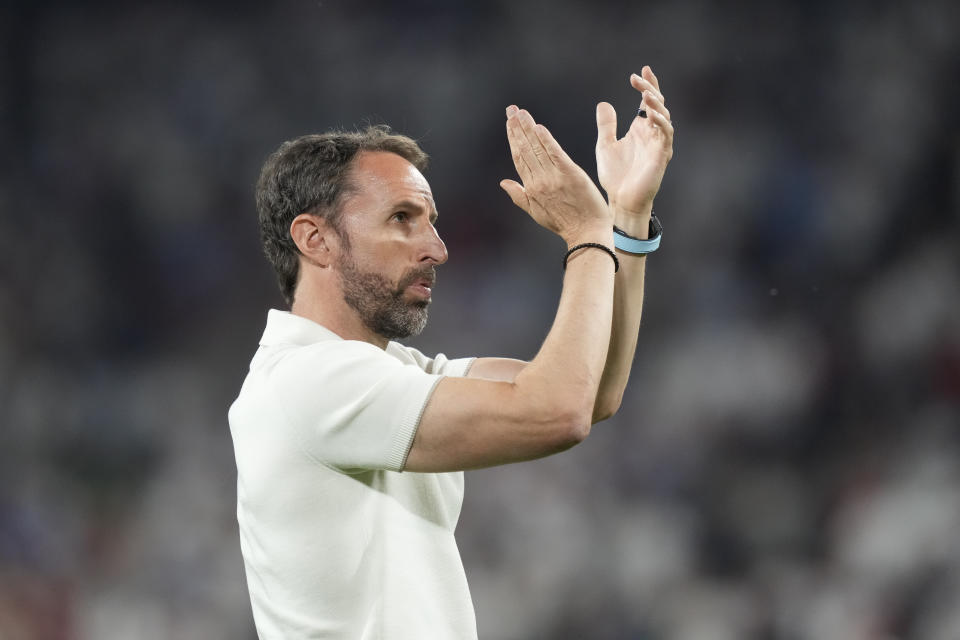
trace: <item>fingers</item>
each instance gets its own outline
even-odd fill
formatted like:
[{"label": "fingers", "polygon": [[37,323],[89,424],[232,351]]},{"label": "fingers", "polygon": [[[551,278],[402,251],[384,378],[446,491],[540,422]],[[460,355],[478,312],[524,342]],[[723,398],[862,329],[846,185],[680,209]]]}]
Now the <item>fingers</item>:
[{"label": "fingers", "polygon": [[541,124],[537,124],[534,128],[534,132],[550,160],[555,167],[561,168],[573,163],[573,162],[545,126]]},{"label": "fingers", "polygon": [[644,77],[633,73],[630,78],[631,85],[636,89],[644,93],[651,92],[655,94],[663,103],[665,99],[659,88],[656,78],[648,66],[643,67]]},{"label": "fingers", "polygon": [[641,75],[633,74],[630,79],[631,85],[636,89],[642,92],[641,108],[646,112],[647,118],[646,122],[638,117],[631,125],[631,130],[639,131],[638,127],[642,127],[646,124],[652,125],[668,131],[670,137],[672,140],[673,130],[670,113],[665,104],[665,99],[659,87],[659,82],[649,65],[642,67]]},{"label": "fingers", "polygon": [[[648,106],[648,119],[649,123],[661,129],[666,135],[666,141],[671,142],[673,138],[674,128],[669,116],[658,110]],[[660,106],[665,112],[665,106],[664,108],[661,103]]]},{"label": "fingers", "polygon": [[647,117],[643,118],[638,117],[634,119],[628,134],[644,136],[644,130],[660,130],[666,134],[665,142],[671,142],[674,130],[669,111],[660,99],[650,92],[644,92],[641,104],[641,108],[645,110]]},{"label": "fingers", "polygon": [[507,109],[507,119],[506,123],[508,142],[515,167],[522,180],[528,181],[532,174],[531,170],[538,164],[529,147],[526,137],[523,133],[518,119],[519,111],[515,105],[510,105]]},{"label": "fingers", "polygon": [[665,105],[663,96],[659,89],[659,83],[649,66],[644,66],[642,71],[643,77],[633,74],[630,79],[631,85],[636,89],[642,91],[641,108],[647,117],[635,117],[630,126],[628,135],[637,136],[644,138],[651,133],[655,133],[671,157],[674,132],[670,112]]},{"label": "fingers", "polygon": [[511,150],[518,172],[525,183],[537,172],[562,167],[573,162],[545,126],[537,123],[527,111],[512,105],[507,109],[507,132]]},{"label": "fingers", "polygon": [[666,107],[662,99],[658,97],[654,94],[649,92],[644,92],[642,99],[642,108],[647,111],[648,115],[652,112],[657,112],[664,116],[669,121],[671,118],[669,110]]},{"label": "fingers", "polygon": [[547,152],[536,130],[538,126],[530,113],[524,109],[520,109],[515,117],[518,121],[521,132],[526,139],[526,148],[532,152],[532,156],[537,164],[533,164],[528,161],[528,166],[532,169],[538,166],[541,168],[549,167],[550,161],[547,157]]},{"label": "fingers", "polygon": [[[649,65],[645,65],[642,69],[641,73],[642,77],[652,84],[659,93],[660,91],[659,82],[651,67]],[[662,99],[662,92],[661,97]]]},{"label": "fingers", "polygon": [[527,182],[535,171],[542,169],[545,164],[549,164],[547,153],[535,131],[536,124],[531,115],[526,110],[518,109],[514,104],[507,108],[507,128],[508,140],[515,165],[522,179]]},{"label": "fingers", "polygon": [[600,147],[616,142],[617,130],[617,117],[616,112],[612,105],[606,102],[602,102],[597,105],[596,111],[597,133],[597,146]]}]

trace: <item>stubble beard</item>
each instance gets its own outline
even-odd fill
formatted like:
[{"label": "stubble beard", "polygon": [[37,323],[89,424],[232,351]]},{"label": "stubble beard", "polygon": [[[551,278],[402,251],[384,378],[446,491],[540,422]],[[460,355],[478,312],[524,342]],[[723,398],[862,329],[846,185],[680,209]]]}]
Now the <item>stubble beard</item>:
[{"label": "stubble beard", "polygon": [[409,337],[420,334],[427,323],[429,300],[404,301],[403,297],[406,288],[418,280],[427,279],[432,282],[435,278],[434,269],[431,265],[412,269],[404,273],[396,287],[382,274],[361,270],[348,254],[339,263],[339,275],[345,302],[356,311],[366,327],[375,333],[389,340]]}]

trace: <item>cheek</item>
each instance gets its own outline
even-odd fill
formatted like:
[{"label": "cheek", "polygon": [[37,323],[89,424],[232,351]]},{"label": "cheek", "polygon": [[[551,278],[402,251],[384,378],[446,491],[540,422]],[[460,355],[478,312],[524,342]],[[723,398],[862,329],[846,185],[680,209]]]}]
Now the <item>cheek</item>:
[{"label": "cheek", "polygon": [[400,242],[382,241],[375,244],[364,242],[361,246],[353,245],[347,258],[357,270],[367,273],[372,273],[380,275],[392,282],[398,282],[409,267],[409,260],[406,247]]},{"label": "cheek", "polygon": [[377,265],[381,260],[381,242],[372,241],[368,234],[351,234],[349,246],[343,248],[345,259],[349,260],[359,267],[368,270]]}]

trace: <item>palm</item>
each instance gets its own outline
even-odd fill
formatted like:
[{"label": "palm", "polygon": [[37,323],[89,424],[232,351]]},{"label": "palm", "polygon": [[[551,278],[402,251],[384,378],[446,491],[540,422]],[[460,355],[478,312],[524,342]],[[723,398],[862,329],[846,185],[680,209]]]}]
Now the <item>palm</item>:
[{"label": "palm", "polygon": [[636,118],[627,133],[623,138],[607,144],[598,144],[596,152],[599,182],[606,192],[611,203],[629,211],[640,211],[650,205],[658,191],[669,158],[665,156],[661,132],[642,119]]}]

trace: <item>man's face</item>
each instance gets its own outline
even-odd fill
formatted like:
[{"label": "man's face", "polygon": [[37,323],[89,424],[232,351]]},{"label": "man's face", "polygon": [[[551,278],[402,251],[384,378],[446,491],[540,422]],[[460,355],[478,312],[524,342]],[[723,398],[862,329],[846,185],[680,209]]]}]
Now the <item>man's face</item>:
[{"label": "man's face", "polygon": [[349,249],[345,250],[337,266],[344,299],[370,330],[388,339],[403,338],[420,333],[426,324],[432,288],[435,281],[435,265],[447,262],[447,252],[434,227],[437,215],[431,191],[425,178],[413,165],[394,153],[368,152],[359,154],[352,165],[350,179],[355,190],[344,202],[343,229],[349,240]]}]

